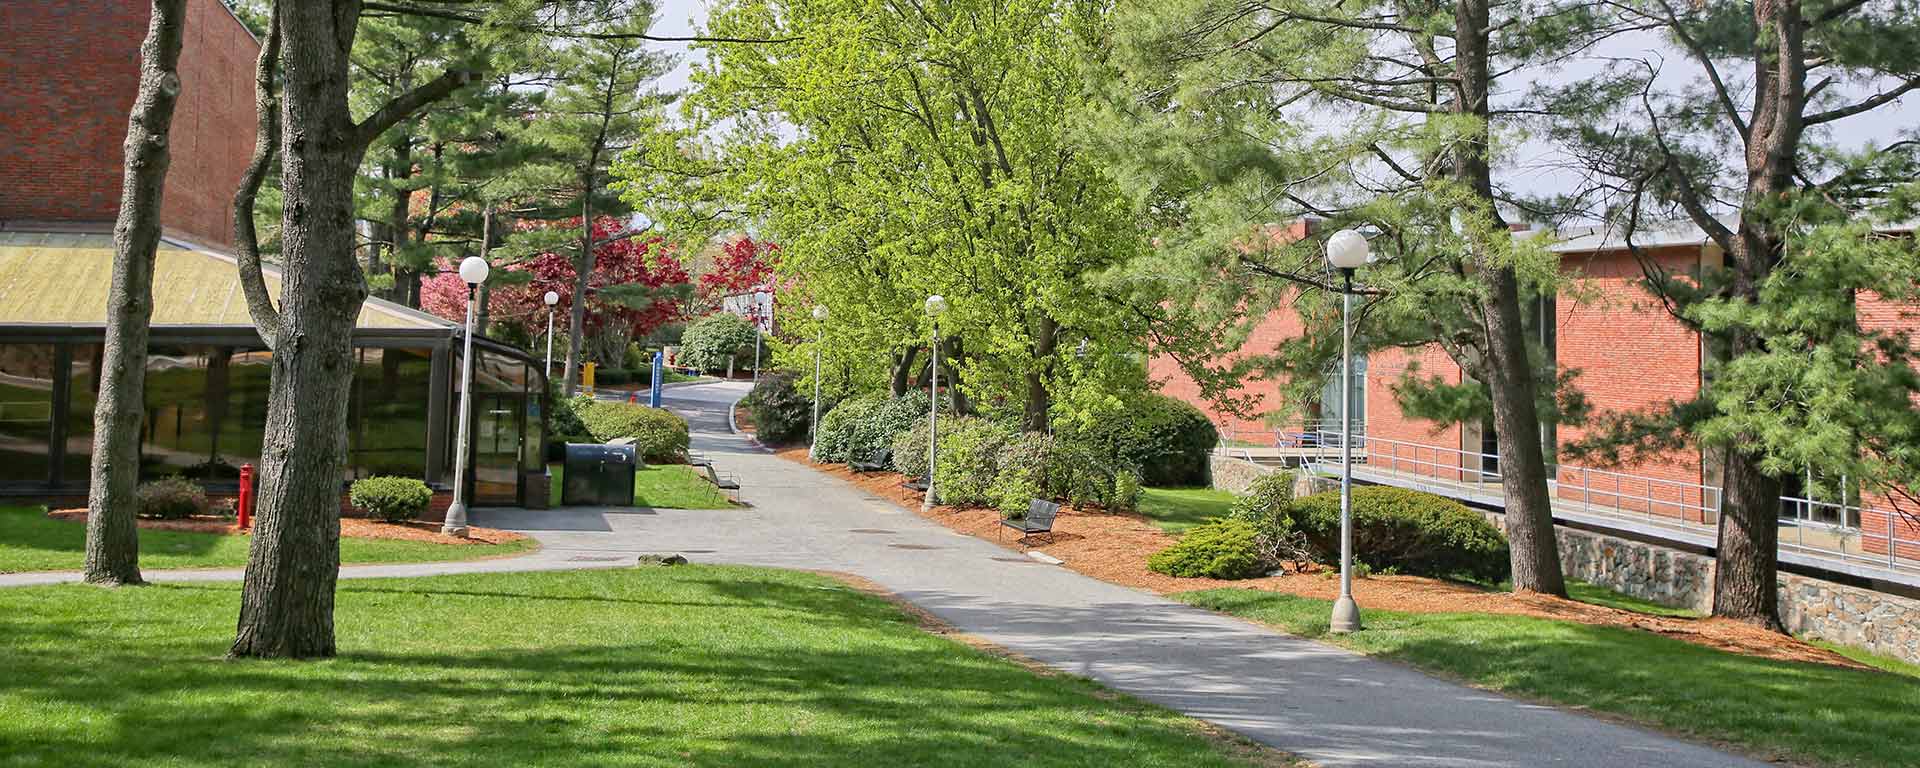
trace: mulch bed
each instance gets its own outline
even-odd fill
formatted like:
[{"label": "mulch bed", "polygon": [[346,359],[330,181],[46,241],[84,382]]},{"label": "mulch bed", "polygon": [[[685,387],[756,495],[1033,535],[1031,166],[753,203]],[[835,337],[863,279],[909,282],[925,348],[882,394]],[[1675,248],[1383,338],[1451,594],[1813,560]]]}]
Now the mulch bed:
[{"label": "mulch bed", "polygon": [[[491,528],[469,527],[469,538],[460,538],[441,534],[439,523],[421,522],[395,523],[355,518],[341,518],[341,536],[359,538],[407,540],[452,545],[493,545],[526,539],[525,535]],[[138,519],[138,526],[143,529],[193,532],[226,535],[249,535],[251,531],[238,528],[235,520],[214,516],[196,516],[191,518],[172,520]],[[48,518],[84,524],[89,513],[86,508],[51,511]]]},{"label": "mulch bed", "polygon": [[[811,464],[805,446],[777,451],[780,457],[847,481],[951,529],[1018,551],[1037,550],[1064,561],[1067,567],[1094,578],[1163,595],[1223,587],[1256,589],[1327,600],[1337,597],[1338,581],[1320,573],[1295,573],[1239,581],[1172,577],[1147,570],[1147,557],[1179,540],[1140,515],[1062,507],[1051,534],[1018,540],[1001,525],[998,510],[939,506],[928,512],[920,513],[921,492],[902,487],[903,477],[895,473],[853,473],[844,466]],[[1354,581],[1355,599],[1365,607],[1407,612],[1431,613],[1450,612],[1521,615],[1652,632],[1699,645],[1751,656],[1865,669],[1863,665],[1831,651],[1751,625],[1727,619],[1656,616],[1543,595],[1486,591],[1469,585],[1416,576],[1378,575]]]}]

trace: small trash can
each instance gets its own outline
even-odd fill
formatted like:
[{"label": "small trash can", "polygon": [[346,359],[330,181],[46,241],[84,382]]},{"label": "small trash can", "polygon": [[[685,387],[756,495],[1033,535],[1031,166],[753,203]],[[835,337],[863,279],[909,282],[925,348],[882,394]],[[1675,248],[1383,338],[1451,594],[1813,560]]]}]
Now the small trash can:
[{"label": "small trash can", "polygon": [[561,504],[569,506],[633,506],[635,474],[637,465],[636,452],[633,446],[568,443],[565,448]]}]

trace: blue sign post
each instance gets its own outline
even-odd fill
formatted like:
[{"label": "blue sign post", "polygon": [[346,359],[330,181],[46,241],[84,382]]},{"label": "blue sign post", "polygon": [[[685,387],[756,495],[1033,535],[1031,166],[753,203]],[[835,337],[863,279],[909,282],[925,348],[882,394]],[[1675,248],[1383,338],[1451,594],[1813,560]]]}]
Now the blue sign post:
[{"label": "blue sign post", "polygon": [[657,408],[661,407],[661,392],[663,384],[664,351],[656,351],[652,361],[649,403],[651,407]]}]

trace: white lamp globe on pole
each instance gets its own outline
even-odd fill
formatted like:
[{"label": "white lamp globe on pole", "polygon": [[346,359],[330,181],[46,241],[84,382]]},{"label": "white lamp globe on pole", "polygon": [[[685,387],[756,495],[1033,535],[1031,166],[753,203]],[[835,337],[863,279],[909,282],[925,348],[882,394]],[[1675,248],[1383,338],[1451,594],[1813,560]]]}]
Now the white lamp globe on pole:
[{"label": "white lamp globe on pole", "polygon": [[930,511],[937,500],[934,479],[936,474],[938,434],[937,429],[937,416],[939,397],[939,350],[940,340],[938,319],[948,308],[947,300],[935,293],[925,301],[925,310],[932,323],[932,343],[931,347],[928,467],[927,486],[922,505],[923,511]]},{"label": "white lamp globe on pole", "polygon": [[825,323],[829,316],[829,309],[824,305],[816,305],[812,310],[812,316],[818,325],[815,355],[816,369],[814,379],[813,416],[810,426],[810,438],[809,459],[814,460],[817,445],[817,428],[820,417],[820,396],[822,371],[821,364],[822,349],[824,344]]},{"label": "white lamp globe on pole", "polygon": [[1370,247],[1365,237],[1352,230],[1342,230],[1329,237],[1326,244],[1326,260],[1342,274],[1341,438],[1341,463],[1340,510],[1341,532],[1340,591],[1331,614],[1330,630],[1336,633],[1349,633],[1361,629],[1360,613],[1352,594],[1352,454],[1352,381],[1351,325],[1352,279],[1355,270],[1367,263]]},{"label": "white lamp globe on pole", "polygon": [[465,473],[468,452],[473,360],[473,342],[475,318],[475,296],[478,286],[485,282],[490,270],[486,260],[476,255],[463,260],[459,267],[459,275],[468,287],[467,305],[464,332],[457,446],[453,489],[454,497],[443,523],[443,533],[464,538],[468,535]]},{"label": "white lamp globe on pole", "polygon": [[558,292],[549,291],[544,294],[543,301],[548,310],[549,318],[544,375],[550,378],[553,348],[554,318],[555,308],[560,298]]}]

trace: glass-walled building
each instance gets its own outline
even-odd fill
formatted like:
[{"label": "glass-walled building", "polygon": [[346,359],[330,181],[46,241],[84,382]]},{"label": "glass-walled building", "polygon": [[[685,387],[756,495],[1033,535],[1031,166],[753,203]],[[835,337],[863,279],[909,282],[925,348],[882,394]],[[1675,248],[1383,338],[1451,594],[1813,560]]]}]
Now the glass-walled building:
[{"label": "glass-walled building", "polygon": [[[0,496],[82,497],[87,490],[101,362],[105,295],[113,250],[105,235],[0,232]],[[168,244],[157,259],[155,322],[148,354],[141,460],[143,480],[179,474],[216,491],[235,488],[241,465],[258,464],[267,408],[271,357],[247,319],[233,261],[216,253]],[[368,300],[356,331],[343,483],[377,474],[417,477],[440,489],[451,487],[462,329],[450,322],[387,302]],[[527,475],[541,468],[543,378],[540,366],[520,350],[479,338],[476,346],[470,489],[475,504],[514,505],[523,501]],[[42,284],[67,286],[57,293],[35,291]]]}]

